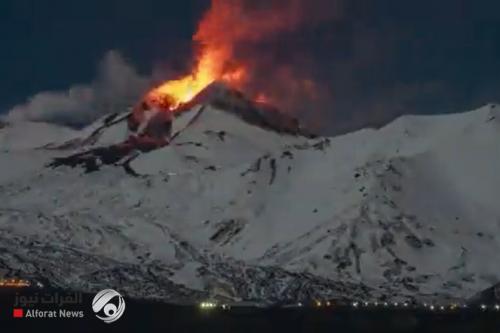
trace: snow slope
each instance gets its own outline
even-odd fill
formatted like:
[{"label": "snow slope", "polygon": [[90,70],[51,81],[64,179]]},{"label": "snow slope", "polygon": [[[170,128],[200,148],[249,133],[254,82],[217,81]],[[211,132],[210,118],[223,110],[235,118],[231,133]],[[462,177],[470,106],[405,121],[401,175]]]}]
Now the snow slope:
[{"label": "snow slope", "polygon": [[[94,173],[79,167],[46,167],[51,158],[120,142],[126,134],[126,121],[107,126],[89,141],[88,137],[106,123],[102,120],[88,129],[68,134],[56,127],[43,134],[43,144],[53,143],[43,150],[8,138],[19,134],[16,124],[0,135],[3,151],[0,157],[0,274],[35,278],[56,286],[91,291],[113,286],[132,296],[178,301],[195,300],[214,295],[234,299],[256,299],[269,302],[315,298],[416,299],[464,299],[499,281],[500,225],[500,106],[488,105],[475,111],[457,114],[433,116],[404,116],[380,129],[366,129],[338,137],[313,139],[281,133],[247,123],[234,114],[211,106],[169,146],[139,156],[130,162],[131,173],[116,165],[103,165]],[[174,129],[182,129],[199,106],[176,119]],[[79,144],[64,146],[69,140]]]}]

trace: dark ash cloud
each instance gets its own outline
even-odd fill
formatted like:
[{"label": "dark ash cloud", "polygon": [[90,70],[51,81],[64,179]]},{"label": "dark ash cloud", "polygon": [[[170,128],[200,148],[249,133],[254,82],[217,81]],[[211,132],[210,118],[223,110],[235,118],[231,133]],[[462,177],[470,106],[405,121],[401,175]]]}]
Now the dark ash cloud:
[{"label": "dark ash cloud", "polygon": [[277,10],[284,2],[272,1],[253,1],[254,6],[248,6],[249,16],[254,8],[267,8],[277,21],[294,21],[293,29],[280,29],[256,39],[243,40],[237,47],[236,54],[255,69],[250,86],[246,87],[250,92],[268,91],[283,110],[296,114],[307,124],[325,134],[337,134],[369,126],[380,126],[403,114],[457,112],[500,100],[500,78],[496,73],[500,72],[500,31],[496,27],[500,25],[500,3],[492,1],[477,3],[463,0],[381,1],[356,0],[316,1],[294,1],[297,10]]}]

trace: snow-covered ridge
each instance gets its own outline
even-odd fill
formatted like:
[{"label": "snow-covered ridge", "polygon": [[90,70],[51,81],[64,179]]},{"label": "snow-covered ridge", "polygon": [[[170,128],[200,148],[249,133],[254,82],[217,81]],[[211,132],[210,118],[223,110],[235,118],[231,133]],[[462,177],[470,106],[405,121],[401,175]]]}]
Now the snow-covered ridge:
[{"label": "snow-covered ridge", "polygon": [[[496,263],[500,249],[500,173],[500,106],[488,105],[472,112],[434,116],[404,116],[380,129],[367,129],[332,138],[310,138],[273,131],[242,120],[239,116],[211,106],[189,127],[183,128],[198,107],[175,120],[174,129],[183,131],[170,146],[137,155],[124,169],[120,163],[105,164],[91,170],[76,166],[46,167],[52,160],[95,148],[106,147],[123,141],[127,134],[126,122],[117,122],[109,127],[103,118],[91,127],[76,132],[44,127],[39,144],[16,143],[25,139],[13,124],[0,130],[2,176],[0,180],[0,238],[6,250],[0,254],[1,272],[42,278],[58,286],[91,291],[113,284],[132,295],[174,300],[203,298],[211,294],[237,299],[259,299],[270,301],[316,297],[349,297],[466,298],[500,280]],[[58,263],[61,256],[68,258],[64,270]],[[121,116],[108,119],[108,125]]]}]

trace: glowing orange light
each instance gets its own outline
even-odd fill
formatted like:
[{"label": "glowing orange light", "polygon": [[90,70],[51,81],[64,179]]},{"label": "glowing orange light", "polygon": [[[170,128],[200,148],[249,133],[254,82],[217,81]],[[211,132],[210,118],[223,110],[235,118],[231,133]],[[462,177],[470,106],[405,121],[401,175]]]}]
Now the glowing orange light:
[{"label": "glowing orange light", "polygon": [[265,104],[271,104],[271,99],[263,93],[259,93],[255,98],[255,102]]},{"label": "glowing orange light", "polygon": [[[179,78],[165,82],[148,93],[146,98],[158,105],[173,110],[190,101],[207,86],[216,81],[222,81],[232,87],[237,88],[247,79],[248,69],[244,64],[235,61],[233,46],[234,42],[242,32],[240,28],[229,29],[225,27],[234,25],[228,23],[233,22],[237,16],[243,16],[243,6],[238,2],[228,2],[224,0],[213,0],[211,8],[207,11],[199,24],[198,29],[193,38],[198,47],[195,65],[189,74]],[[222,26],[221,22],[226,22]]]},{"label": "glowing orange light", "polygon": [[0,279],[0,287],[28,287],[31,285],[29,281],[25,280],[7,279]]},{"label": "glowing orange light", "polygon": [[178,79],[168,81],[149,92],[147,98],[155,102],[162,101],[160,104],[168,103],[168,108],[173,111],[180,106],[192,100],[196,95],[213,82],[220,80],[232,85],[242,81],[246,75],[246,69],[242,66],[236,66],[230,69],[225,69],[223,65],[227,60],[227,52],[222,50],[203,48],[200,57],[192,73]]}]

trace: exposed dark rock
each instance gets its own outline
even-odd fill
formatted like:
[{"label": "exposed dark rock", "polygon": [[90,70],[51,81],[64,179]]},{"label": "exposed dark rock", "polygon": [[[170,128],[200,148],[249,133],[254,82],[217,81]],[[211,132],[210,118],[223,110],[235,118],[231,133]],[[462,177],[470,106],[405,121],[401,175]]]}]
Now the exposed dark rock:
[{"label": "exposed dark rock", "polygon": [[401,266],[407,265],[407,262],[399,258],[395,258],[394,261],[395,264]]},{"label": "exposed dark rock", "polygon": [[337,268],[339,270],[343,270],[348,267],[352,265],[352,261],[347,258],[343,260],[339,262],[338,261]]},{"label": "exposed dark rock", "polygon": [[322,140],[321,140],[313,145],[312,147],[317,150],[319,150],[323,151],[330,146],[330,139],[326,138]]},{"label": "exposed dark rock", "polygon": [[402,191],[402,187],[399,185],[393,185],[392,188],[395,192],[400,192]]},{"label": "exposed dark rock", "polygon": [[221,141],[225,141],[225,140],[227,133],[224,131],[216,131],[208,130],[204,132],[207,135],[211,136],[215,136]]},{"label": "exposed dark rock", "polygon": [[383,273],[383,275],[387,280],[392,281],[393,279],[401,274],[401,270],[399,268],[395,267],[394,268],[386,269]]},{"label": "exposed dark rock", "polygon": [[281,156],[281,158],[286,158],[293,159],[293,157],[294,157],[292,152],[287,150],[283,152]]},{"label": "exposed dark rock", "polygon": [[251,165],[250,168],[245,171],[241,173],[241,176],[245,176],[250,173],[255,173],[259,171],[260,171],[261,167],[262,160],[266,158],[265,157],[261,157],[256,160],[256,162]]},{"label": "exposed dark rock", "polygon": [[191,145],[191,146],[207,148],[207,147],[204,146],[203,143],[199,142],[189,141],[188,142],[176,143],[175,146],[187,146]]},{"label": "exposed dark rock", "polygon": [[223,84],[217,82],[210,85],[198,94],[193,100],[186,104],[183,108],[188,109],[197,104],[210,104],[217,108],[234,114],[249,124],[277,132],[281,134],[295,135],[300,135],[312,138],[316,136],[300,126],[299,120],[287,113],[282,111],[271,105],[263,103],[257,103],[245,97],[243,93],[233,89],[229,89]]},{"label": "exposed dark rock", "polygon": [[392,233],[387,231],[388,232],[384,232],[381,238],[380,242],[383,247],[384,247],[395,244],[394,236]]},{"label": "exposed dark rock", "polygon": [[417,292],[419,289],[420,288],[416,285],[409,283],[403,283],[403,286],[408,290],[412,292]]},{"label": "exposed dark rock", "polygon": [[129,160],[124,163],[123,162],[123,167],[127,174],[128,174],[134,177],[140,177],[140,176],[130,165],[130,160]]},{"label": "exposed dark rock", "polygon": [[99,147],[80,153],[73,154],[69,156],[54,158],[52,162],[48,164],[48,167],[55,168],[62,166],[68,166],[73,168],[79,166],[84,168],[87,173],[99,170],[101,165],[112,165],[117,163],[121,160],[128,157],[129,162],[138,155],[133,152],[147,152],[161,147],[165,143],[145,138],[147,137],[128,140],[120,144],[111,145],[106,147]]},{"label": "exposed dark rock", "polygon": [[217,230],[210,238],[211,241],[219,243],[220,245],[224,245],[231,241],[233,237],[242,231],[245,226],[244,220],[238,219],[231,219],[226,221],[223,221],[217,224]]},{"label": "exposed dark rock", "polygon": [[104,122],[105,125],[109,125],[112,121],[116,119],[119,114],[120,113],[113,113],[105,117]]},{"label": "exposed dark rock", "polygon": [[195,156],[191,155],[187,155],[183,157],[185,158],[184,159],[187,161],[197,163],[199,162],[199,159]]},{"label": "exposed dark rock", "polygon": [[276,164],[276,160],[277,159],[273,158],[270,160],[271,176],[269,184],[273,184],[274,180],[275,180],[277,168]]},{"label": "exposed dark rock", "polygon": [[411,247],[419,249],[422,248],[422,241],[419,240],[415,235],[411,234],[405,236],[405,240]]},{"label": "exposed dark rock", "polygon": [[433,247],[435,246],[434,242],[431,239],[427,238],[423,240],[423,242],[426,246]]},{"label": "exposed dark rock", "polygon": [[397,176],[402,177],[402,173],[397,169],[396,168],[392,163],[389,163],[387,166],[387,171],[389,171],[393,173],[394,174],[399,175]]},{"label": "exposed dark rock", "polygon": [[219,138],[221,141],[225,141],[226,132],[224,131],[219,131],[217,134]]}]

